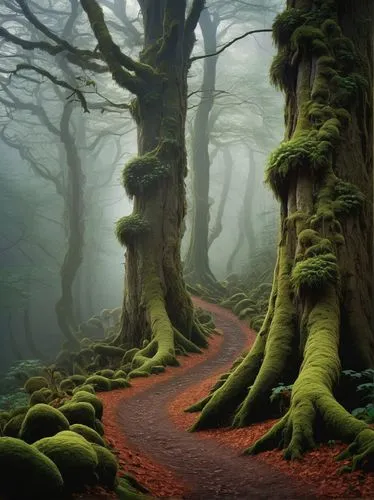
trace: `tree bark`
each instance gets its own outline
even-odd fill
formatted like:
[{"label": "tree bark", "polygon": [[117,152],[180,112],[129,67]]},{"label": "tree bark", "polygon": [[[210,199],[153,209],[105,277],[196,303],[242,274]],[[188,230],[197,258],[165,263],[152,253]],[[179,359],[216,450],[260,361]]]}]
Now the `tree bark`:
[{"label": "tree bark", "polygon": [[131,375],[136,376],[155,370],[161,371],[163,365],[177,365],[176,350],[198,352],[198,346],[207,346],[206,333],[194,316],[191,299],[185,288],[182,273],[180,251],[182,222],[185,214],[185,180],[186,172],[185,125],[187,97],[187,75],[189,54],[192,47],[193,32],[189,32],[188,23],[185,19],[185,2],[166,2],[141,1],[145,35],[140,62],[154,69],[145,91],[141,91],[133,103],[133,115],[138,125],[138,146],[139,156],[126,165],[123,174],[124,186],[129,196],[134,198],[133,214],[117,222],[117,237],[126,246],[125,291],[119,341],[127,347],[140,347],[146,342],[146,347],[137,352],[132,361],[135,368]]},{"label": "tree bark", "polygon": [[[189,248],[185,260],[185,272],[186,280],[192,284],[199,284],[207,286],[213,286],[213,290],[219,286],[209,267],[208,249],[209,223],[210,218],[209,189],[210,160],[209,155],[209,117],[214,103],[217,57],[204,58],[203,80],[201,88],[201,95],[194,122],[192,138],[192,176],[193,190],[192,223]],[[205,53],[214,53],[217,49],[217,30],[219,23],[219,18],[211,15],[206,8],[200,16],[200,24],[203,37]]]},{"label": "tree bark", "polygon": [[373,79],[373,5],[371,1],[323,2],[316,0],[288,0],[288,9],[276,19],[272,30],[279,50],[271,69],[272,80],[286,92],[286,139],[270,158],[266,177],[281,204],[281,235],[278,250],[278,258],[267,316],[251,351],[230,375],[224,385],[208,398],[201,415],[194,428],[198,429],[228,423],[241,426],[270,415],[269,394],[279,382],[293,383],[290,407],[285,416],[262,438],[247,451],[253,453],[279,446],[285,448],[285,458],[296,458],[315,444],[316,421],[331,437],[354,443],[345,456],[354,455],[352,469],[362,464],[368,459],[373,460],[372,446],[374,434],[365,423],[354,418],[335,400],[334,391],[342,368],[361,370],[374,365],[373,284],[373,219],[372,214],[373,188]]},{"label": "tree bark", "polygon": [[64,193],[64,200],[67,211],[68,225],[68,246],[60,272],[61,280],[61,288],[62,294],[55,307],[58,324],[70,347],[77,347],[80,345],[74,335],[78,325],[74,313],[73,288],[74,279],[83,259],[84,232],[83,205],[83,191],[85,179],[76,145],[70,131],[69,126],[72,110],[71,105],[65,105],[60,123],[60,136],[66,155],[66,163],[68,168],[66,193]]},{"label": "tree bark", "polygon": [[222,187],[222,191],[216,216],[214,224],[209,234],[208,243],[208,250],[213,243],[220,235],[223,229],[222,224],[222,220],[230,187],[231,183],[232,174],[233,168],[233,160],[228,146],[223,149],[223,156],[225,168],[224,178]]}]

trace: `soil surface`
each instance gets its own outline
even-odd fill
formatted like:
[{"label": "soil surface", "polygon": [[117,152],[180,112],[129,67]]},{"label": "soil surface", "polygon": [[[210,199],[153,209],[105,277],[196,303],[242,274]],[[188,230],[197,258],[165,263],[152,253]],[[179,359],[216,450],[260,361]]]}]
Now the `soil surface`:
[{"label": "soil surface", "polygon": [[151,494],[157,498],[202,499],[206,500],[223,499],[231,500],[238,499],[317,498],[311,486],[288,476],[256,457],[240,456],[237,450],[214,440],[201,439],[198,433],[188,433],[181,426],[176,424],[170,411],[170,404],[189,388],[207,379],[212,380],[219,373],[226,371],[239,354],[253,342],[255,335],[246,325],[229,312],[211,304],[195,300],[195,304],[213,312],[217,328],[224,331],[224,336],[214,337],[213,344],[203,355],[182,358],[183,367],[168,369],[166,373],[149,379],[135,380],[132,388],[101,395],[105,404],[105,420],[106,435],[119,451],[120,463],[150,489]]}]

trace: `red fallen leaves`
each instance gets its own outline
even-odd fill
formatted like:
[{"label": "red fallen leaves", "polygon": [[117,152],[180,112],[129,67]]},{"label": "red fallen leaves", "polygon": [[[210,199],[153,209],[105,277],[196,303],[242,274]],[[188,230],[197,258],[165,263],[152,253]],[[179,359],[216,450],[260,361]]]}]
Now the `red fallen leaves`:
[{"label": "red fallen leaves", "polygon": [[[316,497],[355,498],[374,498],[374,473],[365,473],[358,471],[351,473],[340,474],[339,469],[348,461],[336,462],[335,457],[346,448],[345,444],[337,442],[332,445],[321,445],[316,449],[305,454],[300,461],[287,461],[283,458],[282,451],[277,450],[262,453],[255,458],[269,464],[283,473],[312,485],[316,493]],[[244,450],[266,432],[277,420],[269,420],[267,421],[244,428],[234,429],[217,429],[196,433],[202,439],[213,439],[220,442],[225,446],[230,446],[240,451]],[[218,375],[214,375],[197,386],[192,387],[179,395],[169,406],[169,414],[175,426],[186,429],[191,426],[197,417],[196,413],[192,414],[182,412],[185,408],[207,395],[210,388],[218,380]]]},{"label": "red fallen leaves", "polygon": [[130,447],[125,438],[126,427],[124,423],[123,428],[118,416],[119,404],[137,394],[162,381],[178,376],[217,353],[223,340],[222,336],[213,336],[210,342],[209,350],[189,357],[178,357],[183,366],[177,367],[170,367],[163,373],[146,378],[140,378],[132,379],[132,387],[98,394],[104,405],[104,413],[103,422],[105,430],[105,437],[117,454],[120,466],[122,472],[127,472],[131,474],[156,497],[181,497],[188,489],[188,485],[182,484],[180,480],[166,468],[154,462],[151,458],[138,453],[136,449]]}]

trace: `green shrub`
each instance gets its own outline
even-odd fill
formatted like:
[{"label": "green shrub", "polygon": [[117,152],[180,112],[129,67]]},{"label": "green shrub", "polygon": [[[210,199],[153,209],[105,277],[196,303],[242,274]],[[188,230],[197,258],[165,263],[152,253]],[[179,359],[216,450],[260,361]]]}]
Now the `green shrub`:
[{"label": "green shrub", "polygon": [[98,465],[96,470],[97,476],[98,474],[100,484],[101,484],[109,488],[113,488],[116,481],[116,477],[118,469],[118,463],[114,455],[107,449],[103,447],[93,443],[93,447],[97,455],[98,461]]},{"label": "green shrub", "polygon": [[95,391],[109,391],[111,388],[111,383],[110,379],[107,378],[99,375],[94,375],[89,377],[88,377],[86,381],[87,384],[91,384],[94,387]]},{"label": "green shrub", "polygon": [[95,410],[92,404],[87,402],[71,402],[65,404],[58,409],[66,417],[70,424],[70,425],[78,423],[94,428],[95,422]]},{"label": "green shrub", "polygon": [[102,420],[101,419],[103,415],[103,404],[101,400],[93,394],[86,392],[82,390],[75,393],[72,398],[72,402],[85,402],[89,403],[94,407],[95,411],[95,418]]},{"label": "green shrub", "polygon": [[78,434],[85,438],[88,442],[96,444],[102,446],[106,446],[105,442],[98,432],[91,428],[82,424],[74,424],[72,425],[71,425],[69,430]]},{"label": "green shrub", "polygon": [[48,381],[45,377],[37,376],[36,377],[32,377],[27,380],[24,386],[25,391],[29,394],[31,394],[36,391],[43,388],[47,387],[48,389],[49,385]]}]

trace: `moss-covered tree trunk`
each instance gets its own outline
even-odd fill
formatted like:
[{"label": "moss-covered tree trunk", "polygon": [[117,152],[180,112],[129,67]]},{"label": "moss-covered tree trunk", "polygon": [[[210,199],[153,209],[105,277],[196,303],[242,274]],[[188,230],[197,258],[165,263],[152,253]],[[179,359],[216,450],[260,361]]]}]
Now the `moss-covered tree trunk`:
[{"label": "moss-covered tree trunk", "polygon": [[120,335],[114,341],[132,349],[127,359],[132,361],[134,369],[132,375],[140,375],[155,370],[160,371],[163,366],[177,364],[175,354],[186,351],[199,352],[198,346],[207,346],[206,332],[195,317],[190,296],[187,292],[183,280],[180,255],[181,231],[185,210],[185,182],[186,171],[185,126],[187,95],[187,75],[190,54],[194,43],[194,29],[205,2],[195,0],[187,17],[185,1],[176,2],[172,0],[140,0],[144,29],[144,45],[139,61],[135,62],[122,53],[112,40],[97,2],[81,1],[88,15],[93,30],[98,40],[100,49],[109,66],[116,81],[136,95],[132,103],[131,110],[138,127],[138,155],[126,165],[123,172],[123,184],[127,193],[134,201],[133,213],[117,222],[117,236],[126,249],[125,291]]},{"label": "moss-covered tree trunk", "polygon": [[[193,188],[192,223],[189,247],[185,261],[185,270],[186,280],[192,284],[200,284],[219,292],[219,286],[209,266],[208,249],[209,226],[210,216],[209,190],[210,180],[209,137],[211,131],[209,124],[211,111],[214,103],[217,57],[204,58],[203,69],[203,80],[201,88],[200,100],[195,117],[192,135],[192,182]],[[203,37],[205,53],[209,54],[217,52],[217,30],[219,23],[219,17],[211,15],[206,8],[199,19]]]},{"label": "moss-covered tree trunk", "polygon": [[369,0],[339,2],[335,0],[289,0],[287,9],[274,21],[273,34],[278,50],[271,69],[272,80],[286,93],[286,139],[271,156],[266,177],[281,204],[281,234],[272,292],[267,316],[252,349],[219,389],[197,407],[205,407],[194,429],[226,424],[245,425],[270,415],[269,394],[279,382],[293,383],[290,407],[285,416],[248,451],[255,452],[279,446],[286,448],[285,457],[296,458],[307,448],[314,446],[317,425],[324,428],[332,438],[355,441],[349,452],[356,455],[352,466],[358,466],[372,454],[373,433],[364,422],[354,419],[336,400],[333,393],[342,368],[361,370],[374,365],[373,252],[373,130],[372,126],[373,110],[373,3]]}]

